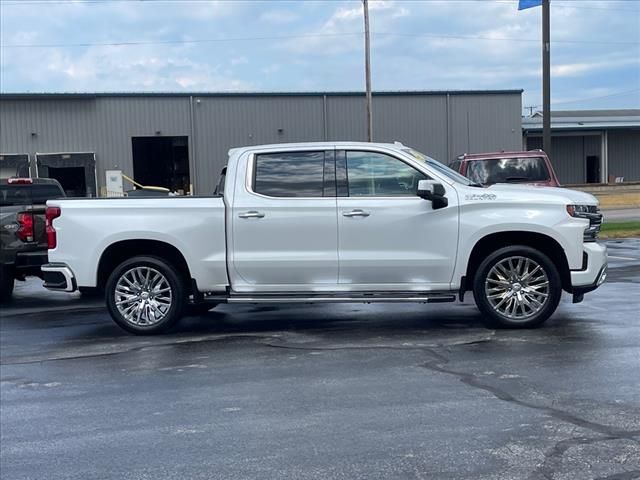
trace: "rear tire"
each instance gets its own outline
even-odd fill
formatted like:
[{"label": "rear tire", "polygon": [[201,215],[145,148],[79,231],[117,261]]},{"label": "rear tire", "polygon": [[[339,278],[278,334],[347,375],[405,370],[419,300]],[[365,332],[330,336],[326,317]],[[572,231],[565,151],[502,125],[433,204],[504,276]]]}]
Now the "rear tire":
[{"label": "rear tire", "polygon": [[114,270],[107,281],[105,291],[107,307],[114,321],[122,328],[132,333],[140,335],[149,335],[165,332],[177,323],[184,313],[186,294],[183,282],[174,266],[160,258],[145,256],[136,256],[122,263]]},{"label": "rear tire", "polygon": [[545,322],[557,309],[562,293],[562,282],[556,266],[545,254],[533,248],[525,246],[510,246],[499,249],[488,256],[480,265],[474,278],[473,291],[476,304],[490,325],[505,328],[530,328],[538,326]]},{"label": "rear tire", "polygon": [[2,265],[0,268],[0,303],[4,304],[11,301],[15,281],[14,276],[14,270],[11,266]]}]

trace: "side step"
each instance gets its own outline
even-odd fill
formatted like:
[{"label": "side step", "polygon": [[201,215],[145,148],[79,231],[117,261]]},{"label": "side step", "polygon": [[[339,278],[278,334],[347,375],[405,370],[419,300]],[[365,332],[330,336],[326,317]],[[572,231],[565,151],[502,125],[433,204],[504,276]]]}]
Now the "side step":
[{"label": "side step", "polygon": [[450,292],[402,292],[335,292],[301,293],[293,292],[271,293],[233,293],[223,298],[219,296],[205,297],[206,300],[226,301],[228,303],[372,303],[376,302],[383,303],[402,303],[406,302],[419,303],[437,303],[454,302],[457,294]]}]

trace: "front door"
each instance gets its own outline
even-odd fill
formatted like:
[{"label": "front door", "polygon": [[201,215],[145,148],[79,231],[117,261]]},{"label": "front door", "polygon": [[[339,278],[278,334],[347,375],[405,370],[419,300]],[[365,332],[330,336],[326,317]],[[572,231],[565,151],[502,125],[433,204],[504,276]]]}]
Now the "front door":
[{"label": "front door", "polygon": [[429,177],[401,159],[381,153],[362,151],[337,152],[339,249],[339,280],[342,286],[349,285],[355,290],[448,290],[454,268],[457,249],[458,219],[457,196],[450,186],[446,185],[449,207],[433,210],[431,202],[416,196],[418,181]]},{"label": "front door", "polygon": [[247,181],[238,183],[231,211],[232,237],[233,247],[230,251],[231,268],[229,273],[234,290],[240,292],[260,291],[265,292],[308,290],[311,284],[318,290],[333,290],[338,283],[337,232],[335,185],[333,151],[289,151],[273,153],[255,154],[249,161],[249,169],[238,173],[238,177],[245,176]]}]

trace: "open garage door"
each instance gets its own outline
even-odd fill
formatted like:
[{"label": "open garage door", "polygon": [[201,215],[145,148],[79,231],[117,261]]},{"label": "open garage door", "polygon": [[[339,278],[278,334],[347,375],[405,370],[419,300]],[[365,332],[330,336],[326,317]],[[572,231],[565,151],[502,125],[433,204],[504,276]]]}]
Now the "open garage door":
[{"label": "open garage door", "polygon": [[188,136],[156,136],[154,137],[132,137],[133,167],[134,179],[142,185],[164,187],[180,194],[186,194],[190,192],[189,154],[188,147]]},{"label": "open garage door", "polygon": [[28,154],[0,154],[0,178],[23,177],[31,177],[29,156]]},{"label": "open garage door", "polygon": [[62,186],[67,196],[72,197],[93,197],[97,196],[96,170],[95,153],[36,153],[36,164],[39,177],[56,179]]}]

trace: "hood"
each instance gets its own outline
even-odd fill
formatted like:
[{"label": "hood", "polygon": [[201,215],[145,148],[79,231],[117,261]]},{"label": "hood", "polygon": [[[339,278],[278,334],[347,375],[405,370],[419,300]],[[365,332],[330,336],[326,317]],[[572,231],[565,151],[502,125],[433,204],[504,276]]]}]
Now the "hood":
[{"label": "hood", "polygon": [[572,204],[595,205],[599,204],[598,200],[592,195],[584,192],[563,188],[517,184],[518,185],[504,184],[495,184],[479,191],[479,193],[487,193],[497,195],[500,200],[508,200],[520,202],[525,201],[539,201],[545,203],[556,203]]}]

